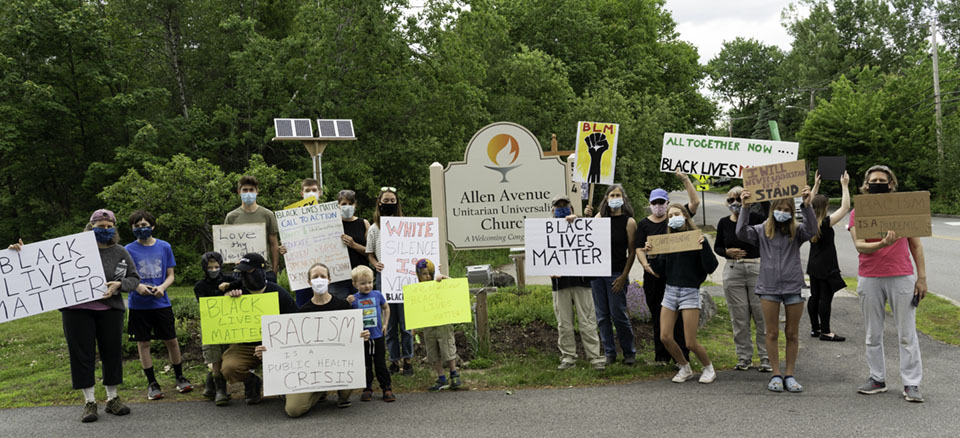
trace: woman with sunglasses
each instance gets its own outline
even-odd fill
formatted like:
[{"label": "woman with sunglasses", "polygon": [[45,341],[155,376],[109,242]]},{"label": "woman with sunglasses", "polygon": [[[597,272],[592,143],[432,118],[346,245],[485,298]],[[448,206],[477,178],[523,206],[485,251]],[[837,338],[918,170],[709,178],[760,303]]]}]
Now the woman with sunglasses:
[{"label": "woman with sunglasses", "polygon": [[750,332],[751,318],[755,327],[755,343],[760,362],[758,370],[762,372],[772,372],[765,344],[765,326],[759,297],[754,293],[760,272],[760,253],[758,247],[738,238],[736,232],[736,224],[741,214],[747,215],[749,225],[761,224],[765,219],[764,215],[751,209],[743,209],[741,194],[744,189],[740,186],[735,186],[728,191],[726,202],[731,214],[720,219],[717,226],[717,232],[714,248],[716,254],[726,258],[726,263],[723,273],[723,289],[730,315],[738,360],[734,370],[748,370],[753,361],[753,345]]},{"label": "woman with sunglasses", "polygon": [[[344,233],[341,237],[344,245],[348,248],[351,270],[355,267],[368,264],[369,260],[366,250],[367,238],[371,225],[366,219],[361,219],[356,216],[357,199],[354,190],[341,190],[336,197],[341,213],[342,222]],[[351,278],[329,284],[329,290],[330,294],[340,299],[345,299],[357,291],[353,286]]]},{"label": "woman with sunglasses", "polygon": [[[380,218],[386,216],[403,216],[402,210],[396,187],[381,187],[376,202],[374,217],[374,223],[370,225],[366,238],[366,251],[369,262],[375,269],[375,289],[382,292],[382,271],[385,265],[381,262],[382,252],[380,241]],[[413,337],[411,331],[405,329],[403,303],[389,303],[391,317],[386,330],[386,342],[391,364],[389,368],[391,373],[395,373],[401,370],[399,362],[403,360],[402,375],[409,376],[413,374],[411,360],[413,356]]]}]

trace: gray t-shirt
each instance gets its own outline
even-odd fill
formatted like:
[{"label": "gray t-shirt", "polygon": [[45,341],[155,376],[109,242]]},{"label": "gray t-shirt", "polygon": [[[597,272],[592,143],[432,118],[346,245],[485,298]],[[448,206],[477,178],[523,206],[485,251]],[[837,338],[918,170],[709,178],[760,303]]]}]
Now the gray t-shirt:
[{"label": "gray t-shirt", "polygon": [[[258,209],[251,213],[246,211],[239,207],[228,213],[223,224],[249,224],[264,223],[268,236],[274,236],[278,235],[279,231],[278,223],[275,214],[270,210],[264,207],[258,205]],[[269,239],[267,240],[268,250],[265,257],[267,271],[272,271],[271,252],[269,249]]]}]

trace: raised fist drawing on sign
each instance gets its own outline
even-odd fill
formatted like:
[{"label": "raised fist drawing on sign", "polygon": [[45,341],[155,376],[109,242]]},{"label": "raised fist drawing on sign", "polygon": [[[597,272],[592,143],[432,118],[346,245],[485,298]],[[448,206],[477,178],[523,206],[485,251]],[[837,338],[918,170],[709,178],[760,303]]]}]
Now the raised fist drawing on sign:
[{"label": "raised fist drawing on sign", "polygon": [[601,176],[601,159],[604,152],[608,150],[609,146],[606,135],[602,133],[592,133],[584,139],[587,146],[590,157],[590,165],[587,182],[592,183],[599,183]]}]

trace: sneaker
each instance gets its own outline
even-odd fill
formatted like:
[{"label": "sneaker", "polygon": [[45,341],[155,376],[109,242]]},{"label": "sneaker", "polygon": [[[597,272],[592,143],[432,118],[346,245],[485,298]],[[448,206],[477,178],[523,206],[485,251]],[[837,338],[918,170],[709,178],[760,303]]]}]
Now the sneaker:
[{"label": "sneaker", "polygon": [[119,396],[117,396],[107,401],[106,405],[105,412],[118,416],[126,415],[130,413],[130,408],[123,404]]},{"label": "sneaker", "polygon": [[362,393],[360,400],[362,402],[368,402],[372,400],[372,397],[373,393],[371,389],[365,389]]},{"label": "sneaker", "polygon": [[392,402],[396,401],[396,397],[390,389],[388,389],[383,391],[383,396],[382,398],[384,402]]},{"label": "sneaker", "polygon": [[98,420],[98,406],[96,402],[87,402],[84,406],[83,412],[81,417],[81,421],[85,423],[93,422]]},{"label": "sneaker", "polygon": [[391,375],[395,374],[400,371],[400,367],[399,366],[396,362],[392,362],[388,369]]},{"label": "sneaker", "polygon": [[147,396],[148,400],[156,400],[163,399],[164,395],[158,382],[151,382],[148,386],[148,392]]},{"label": "sneaker", "polygon": [[821,332],[818,330],[811,330],[810,335],[812,337],[817,337],[821,336]]},{"label": "sneaker", "polygon": [[404,376],[411,376],[414,374],[411,363],[404,363],[402,367],[402,372],[400,373]]},{"label": "sneaker", "polygon": [[176,387],[179,393],[187,393],[192,391],[193,387],[190,381],[182,375],[176,378]]},{"label": "sneaker", "polygon": [[261,399],[262,380],[255,374],[251,372],[249,377],[244,381],[245,391],[245,396],[244,400],[247,405],[254,405],[260,403]]},{"label": "sneaker", "polygon": [[831,336],[825,335],[826,334],[821,334],[818,338],[822,341],[845,342],[845,337],[840,336],[835,334]]},{"label": "sneaker", "polygon": [[604,371],[606,368],[605,363],[603,362],[592,363],[592,368],[597,371]]},{"label": "sneaker", "polygon": [[888,388],[886,387],[885,382],[879,382],[874,380],[871,376],[865,384],[860,387],[857,392],[861,394],[865,394],[870,395],[879,393],[886,392]]},{"label": "sneaker", "polygon": [[907,401],[911,402],[922,403],[924,400],[919,390],[918,386],[904,386],[903,395]]},{"label": "sneaker", "polygon": [[803,388],[795,378],[794,376],[785,376],[784,381],[784,386],[788,392],[797,393],[802,392]]},{"label": "sneaker", "polygon": [[459,374],[451,374],[450,379],[450,384],[449,389],[454,390],[455,390],[459,389],[461,385],[461,381],[460,376]]},{"label": "sneaker", "polygon": [[689,363],[680,367],[678,372],[672,379],[673,382],[678,383],[682,383],[693,378],[694,375],[691,368]]},{"label": "sneaker", "polygon": [[575,362],[562,361],[561,364],[558,365],[557,369],[563,371],[561,370],[566,370],[572,368],[576,366]]},{"label": "sneaker", "polygon": [[633,356],[629,357],[625,357],[623,363],[628,366],[632,366],[636,364],[636,358]]},{"label": "sneaker", "polygon": [[434,385],[428,388],[429,391],[434,392],[440,391],[449,388],[450,386],[447,381],[445,376],[440,376],[437,380]]},{"label": "sneaker", "polygon": [[348,408],[352,406],[352,402],[348,399],[341,399],[339,400],[338,401],[337,408],[339,409],[343,409]]},{"label": "sneaker", "polygon": [[203,397],[210,399],[214,399],[216,395],[216,387],[212,373],[213,372],[208,372],[205,379],[204,386]]},{"label": "sneaker", "polygon": [[735,370],[738,370],[743,371],[748,370],[751,364],[751,361],[746,359],[739,359],[737,363],[734,367]]},{"label": "sneaker", "polygon": [[772,367],[768,358],[763,358],[762,360],[761,358],[761,363],[758,367],[759,372],[771,372],[773,371]]},{"label": "sneaker", "polygon": [[716,373],[712,364],[703,368],[701,375],[699,379],[699,383],[708,384],[713,382],[716,378]]}]

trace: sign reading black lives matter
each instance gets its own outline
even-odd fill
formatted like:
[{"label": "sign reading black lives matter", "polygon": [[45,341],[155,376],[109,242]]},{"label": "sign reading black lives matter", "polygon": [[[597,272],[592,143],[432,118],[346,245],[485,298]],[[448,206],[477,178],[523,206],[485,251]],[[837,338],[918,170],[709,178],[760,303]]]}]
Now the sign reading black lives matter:
[{"label": "sign reading black lives matter", "polygon": [[94,235],[91,231],[24,245],[20,251],[0,250],[0,323],[5,322],[100,299],[107,288],[100,256]]},{"label": "sign reading black lives matter", "polygon": [[455,249],[506,248],[524,245],[524,219],[529,218],[545,218],[551,215],[550,199],[557,194],[565,194],[569,177],[564,163],[557,157],[543,157],[541,147],[536,137],[524,127],[510,122],[498,122],[480,129],[469,142],[465,154],[465,161],[452,163],[444,170],[444,188],[447,240]]},{"label": "sign reading black lives matter", "polygon": [[610,235],[610,218],[579,218],[571,222],[561,219],[526,219],[525,224],[526,243],[525,248],[525,272],[529,275],[554,276],[588,276],[605,277],[611,275],[612,261]]},{"label": "sign reading black lives matter", "polygon": [[673,172],[679,169],[682,173],[723,177],[740,178],[744,168],[793,161],[797,159],[799,143],[776,141],[670,133],[665,133],[663,138],[662,153],[660,168],[661,172]]}]

